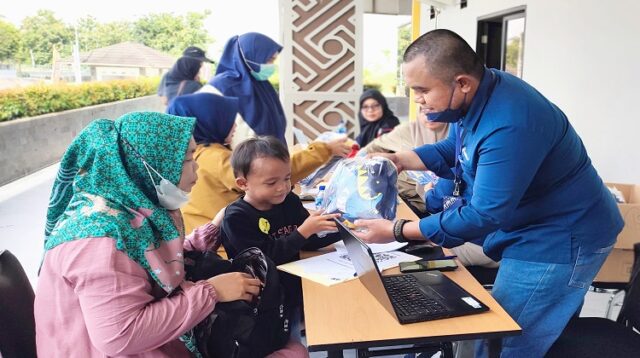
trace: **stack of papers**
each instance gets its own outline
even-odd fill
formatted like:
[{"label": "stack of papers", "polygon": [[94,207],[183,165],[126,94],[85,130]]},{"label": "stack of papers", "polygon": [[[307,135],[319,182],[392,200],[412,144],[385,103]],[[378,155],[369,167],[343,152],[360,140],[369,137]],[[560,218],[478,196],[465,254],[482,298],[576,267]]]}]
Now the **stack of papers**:
[{"label": "stack of papers", "polygon": [[[395,251],[409,244],[406,242],[402,243],[395,241],[392,242],[383,244],[366,244],[371,250],[374,254],[384,252]],[[343,241],[339,241],[334,244],[335,249],[339,252],[347,253],[346,247]]]},{"label": "stack of papers", "polygon": [[[308,279],[326,286],[330,286],[357,278],[354,267],[347,253],[343,243],[340,242],[335,244],[337,251],[301,260],[285,264],[278,266],[278,269],[303,278]],[[379,269],[384,270],[398,266],[399,262],[408,261],[415,261],[421,259],[419,257],[398,251],[387,251],[399,243],[392,243],[390,244],[369,244],[377,246],[373,252]]]}]

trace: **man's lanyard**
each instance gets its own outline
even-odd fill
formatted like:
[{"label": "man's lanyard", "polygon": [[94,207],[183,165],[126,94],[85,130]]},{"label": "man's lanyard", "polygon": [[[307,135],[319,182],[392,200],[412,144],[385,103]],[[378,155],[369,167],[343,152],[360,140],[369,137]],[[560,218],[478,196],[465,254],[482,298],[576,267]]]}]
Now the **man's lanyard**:
[{"label": "man's lanyard", "polygon": [[453,196],[455,197],[459,197],[462,178],[462,169],[460,161],[460,157],[462,150],[463,140],[467,132],[460,128],[460,123],[458,122],[455,127],[456,135],[455,158],[455,174]]},{"label": "man's lanyard", "polygon": [[[443,205],[444,211],[455,209],[463,205],[464,201],[461,197],[462,185],[462,176],[463,172],[461,164],[461,158],[464,139],[467,133],[465,129],[461,127],[462,118],[456,124],[456,142],[455,153],[454,188],[452,196],[445,196],[443,199]],[[496,76],[492,71],[485,68],[485,74],[490,76],[488,84],[485,85],[483,90],[484,96],[490,96],[497,82]],[[474,97],[478,95],[477,91]]]}]

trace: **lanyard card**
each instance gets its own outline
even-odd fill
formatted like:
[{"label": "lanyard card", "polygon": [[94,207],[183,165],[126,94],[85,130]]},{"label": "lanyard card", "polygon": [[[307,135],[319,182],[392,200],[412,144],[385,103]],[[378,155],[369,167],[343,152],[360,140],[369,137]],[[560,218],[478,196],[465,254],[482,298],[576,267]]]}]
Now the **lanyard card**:
[{"label": "lanyard card", "polygon": [[460,207],[464,204],[464,201],[462,197],[458,196],[445,196],[443,199],[443,211],[454,210]]}]

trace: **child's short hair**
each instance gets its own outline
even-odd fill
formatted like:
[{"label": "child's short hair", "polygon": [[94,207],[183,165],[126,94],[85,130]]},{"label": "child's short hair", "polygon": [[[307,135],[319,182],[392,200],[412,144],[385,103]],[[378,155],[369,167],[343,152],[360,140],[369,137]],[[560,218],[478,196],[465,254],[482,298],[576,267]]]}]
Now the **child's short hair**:
[{"label": "child's short hair", "polygon": [[243,176],[246,177],[249,173],[252,162],[256,159],[265,157],[276,158],[286,162],[290,161],[290,156],[287,147],[278,139],[272,136],[260,136],[248,139],[240,143],[233,151],[231,158],[231,164],[235,177]]}]

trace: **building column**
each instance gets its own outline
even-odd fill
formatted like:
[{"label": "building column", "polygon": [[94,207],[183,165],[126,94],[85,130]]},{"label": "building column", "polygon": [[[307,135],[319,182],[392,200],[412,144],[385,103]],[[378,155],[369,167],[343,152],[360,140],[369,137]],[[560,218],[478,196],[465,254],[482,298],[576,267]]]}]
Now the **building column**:
[{"label": "building column", "polygon": [[344,120],[350,135],[355,136],[359,131],[357,120],[358,100],[361,93],[363,79],[362,52],[363,5],[360,0],[280,0],[280,40],[284,48],[280,57],[280,95],[287,120],[287,141],[294,144],[291,128],[295,127],[301,130],[312,140],[324,131],[332,131]]},{"label": "building column", "polygon": [[[411,22],[412,26],[411,40],[414,41],[421,35],[421,7],[420,0],[412,0],[412,18]],[[415,95],[414,91],[410,90],[409,101],[409,120],[414,121],[417,117],[417,107],[415,104]]]}]

